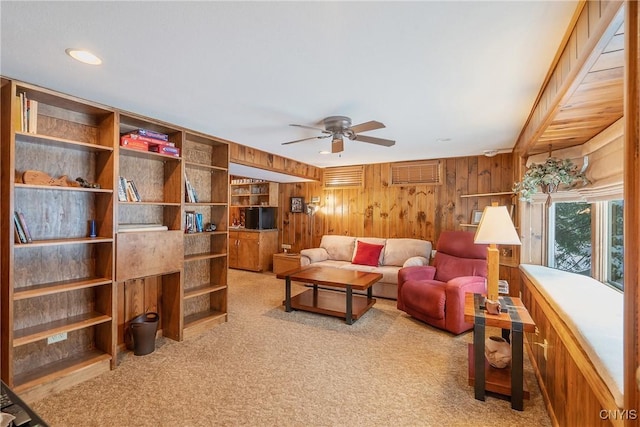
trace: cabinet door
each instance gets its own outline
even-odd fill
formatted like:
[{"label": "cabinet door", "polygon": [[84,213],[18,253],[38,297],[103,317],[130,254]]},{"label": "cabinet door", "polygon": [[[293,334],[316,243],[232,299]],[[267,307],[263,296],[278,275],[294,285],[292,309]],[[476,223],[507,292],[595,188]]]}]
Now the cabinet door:
[{"label": "cabinet door", "polygon": [[[261,270],[260,263],[260,249],[259,240],[252,237],[250,238],[240,238],[239,241],[237,257],[238,268],[259,271]],[[257,234],[256,232],[251,234]]]}]

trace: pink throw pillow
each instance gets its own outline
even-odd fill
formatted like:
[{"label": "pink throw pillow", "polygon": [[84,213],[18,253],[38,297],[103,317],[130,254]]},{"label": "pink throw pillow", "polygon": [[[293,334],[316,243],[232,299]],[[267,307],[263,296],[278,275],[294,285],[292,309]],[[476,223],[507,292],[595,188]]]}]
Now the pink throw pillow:
[{"label": "pink throw pillow", "polygon": [[353,264],[365,265],[372,266],[378,266],[379,257],[384,245],[380,245],[370,244],[358,240],[356,254],[352,261]]}]

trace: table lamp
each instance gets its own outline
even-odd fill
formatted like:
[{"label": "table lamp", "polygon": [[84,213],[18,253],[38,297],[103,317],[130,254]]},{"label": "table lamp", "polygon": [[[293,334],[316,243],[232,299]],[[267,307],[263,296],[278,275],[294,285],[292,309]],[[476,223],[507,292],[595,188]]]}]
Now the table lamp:
[{"label": "table lamp", "polygon": [[498,302],[499,261],[499,253],[496,245],[500,244],[517,245],[521,244],[518,234],[516,231],[511,218],[505,206],[492,205],[485,208],[483,213],[474,238],[474,243],[479,244],[489,244],[487,255],[488,270],[487,283],[487,299],[492,302]]}]

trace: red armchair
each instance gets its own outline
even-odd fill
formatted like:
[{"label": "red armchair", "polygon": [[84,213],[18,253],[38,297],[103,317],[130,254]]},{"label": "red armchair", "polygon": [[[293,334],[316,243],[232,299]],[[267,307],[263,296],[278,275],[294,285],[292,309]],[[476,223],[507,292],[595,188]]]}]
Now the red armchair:
[{"label": "red armchair", "polygon": [[430,325],[457,334],[464,332],[472,328],[473,324],[464,321],[465,292],[486,293],[487,258],[487,245],[473,244],[474,233],[463,231],[447,231],[441,233],[437,243],[436,254],[432,266],[416,266],[402,268],[398,274],[397,308]]}]

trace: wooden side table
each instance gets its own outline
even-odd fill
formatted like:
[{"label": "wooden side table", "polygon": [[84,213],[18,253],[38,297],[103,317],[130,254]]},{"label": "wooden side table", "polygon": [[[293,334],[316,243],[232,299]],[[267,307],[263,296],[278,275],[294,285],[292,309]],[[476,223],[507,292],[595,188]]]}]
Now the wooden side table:
[{"label": "wooden side table", "polygon": [[276,274],[280,274],[286,271],[292,270],[300,267],[300,253],[277,253],[273,255],[273,272]]},{"label": "wooden side table", "polygon": [[[523,303],[519,298],[506,296],[499,297],[503,310],[499,315],[488,314],[484,309],[485,296],[480,294],[466,293],[465,300],[464,320],[474,324],[474,336],[473,345],[469,345],[469,384],[474,385],[475,399],[485,401],[485,391],[511,396],[511,408],[518,410],[523,410],[523,399],[525,395],[523,373],[523,332],[535,332],[535,324]],[[491,367],[485,359],[485,329],[486,325],[511,331],[511,349],[512,353],[511,368],[500,369]]]}]

